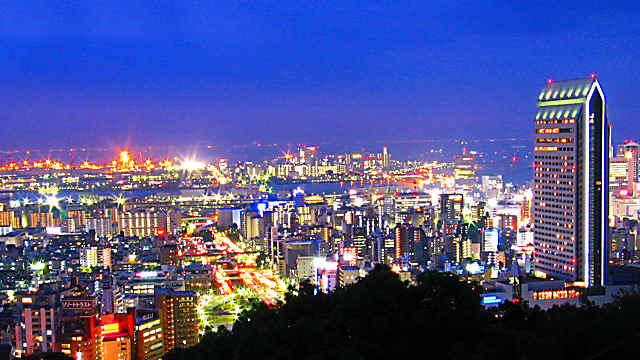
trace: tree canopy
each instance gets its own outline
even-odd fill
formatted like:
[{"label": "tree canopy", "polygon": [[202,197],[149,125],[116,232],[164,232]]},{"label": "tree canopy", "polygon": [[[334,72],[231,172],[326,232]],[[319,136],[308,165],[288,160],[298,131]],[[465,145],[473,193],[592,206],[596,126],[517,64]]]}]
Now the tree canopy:
[{"label": "tree canopy", "polygon": [[262,303],[241,314],[231,332],[223,328],[204,336],[199,344],[192,348],[176,350],[166,355],[164,359],[332,359],[366,359],[381,358],[392,359],[416,353],[423,357],[437,357],[441,359],[537,359],[565,359],[569,358],[604,359],[611,355],[639,351],[634,341],[640,335],[640,294],[630,293],[603,307],[586,304],[580,307],[565,305],[546,311],[520,303],[506,303],[497,308],[486,309],[480,305],[480,293],[476,286],[462,282],[453,274],[427,271],[419,275],[414,286],[403,282],[387,267],[379,266],[354,285],[337,289],[329,294],[315,294],[309,283],[300,288],[297,294],[289,294],[283,304],[270,308]]}]

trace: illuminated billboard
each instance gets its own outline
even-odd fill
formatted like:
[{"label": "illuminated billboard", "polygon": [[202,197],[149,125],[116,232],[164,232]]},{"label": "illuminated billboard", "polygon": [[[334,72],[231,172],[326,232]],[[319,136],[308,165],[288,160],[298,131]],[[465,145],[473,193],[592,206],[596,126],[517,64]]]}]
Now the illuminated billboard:
[{"label": "illuminated billboard", "polygon": [[90,313],[95,311],[97,307],[97,302],[96,298],[66,298],[61,301],[62,309],[77,312],[83,312]]},{"label": "illuminated billboard", "polygon": [[501,297],[494,295],[486,295],[481,297],[481,304],[484,305],[497,305],[503,302],[504,301]]}]

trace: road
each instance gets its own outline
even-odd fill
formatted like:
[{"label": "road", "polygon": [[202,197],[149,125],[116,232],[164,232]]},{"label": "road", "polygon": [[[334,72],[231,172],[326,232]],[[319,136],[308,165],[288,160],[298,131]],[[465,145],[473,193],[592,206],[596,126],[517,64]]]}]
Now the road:
[{"label": "road", "polygon": [[233,241],[224,233],[212,230],[214,239],[213,244],[216,249],[235,261],[236,265],[230,269],[218,268],[214,266],[213,270],[212,268],[214,280],[222,295],[231,295],[234,291],[234,284],[238,282],[242,285],[254,291],[267,305],[272,306],[283,299],[278,290],[278,284],[273,274],[269,271],[261,270],[256,268],[255,255],[246,253],[244,248]]}]

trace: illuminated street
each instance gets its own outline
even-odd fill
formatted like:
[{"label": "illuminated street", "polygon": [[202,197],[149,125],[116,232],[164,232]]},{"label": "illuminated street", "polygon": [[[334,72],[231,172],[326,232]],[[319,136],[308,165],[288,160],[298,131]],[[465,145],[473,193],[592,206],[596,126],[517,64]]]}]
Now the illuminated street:
[{"label": "illuminated street", "polygon": [[[198,307],[198,313],[202,333],[206,327],[216,327],[222,325],[230,326],[237,318],[239,313],[251,305],[252,301],[258,299],[268,305],[272,306],[283,300],[286,289],[286,283],[275,276],[271,270],[261,270],[256,268],[256,254],[245,252],[244,248],[229,238],[225,233],[214,230],[210,230],[213,235],[212,245],[221,255],[218,261],[211,264],[211,272],[216,288],[208,293],[200,296]],[[204,244],[199,243],[200,254],[204,252]],[[195,242],[190,237],[192,245]],[[229,263],[236,264],[229,267]]]}]

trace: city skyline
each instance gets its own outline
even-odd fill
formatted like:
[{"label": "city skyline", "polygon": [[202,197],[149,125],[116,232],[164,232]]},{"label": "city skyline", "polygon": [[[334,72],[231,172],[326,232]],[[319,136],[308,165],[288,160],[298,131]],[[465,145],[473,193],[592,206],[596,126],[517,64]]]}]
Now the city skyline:
[{"label": "city skyline", "polygon": [[[257,142],[283,142],[293,138],[300,142],[315,143],[329,140],[349,142],[355,137],[371,142],[404,139],[489,137],[498,132],[513,137],[530,136],[529,115],[535,107],[529,96],[548,78],[576,78],[595,73],[607,82],[614,141],[639,135],[634,128],[632,115],[640,110],[631,95],[638,91],[633,55],[639,27],[633,22],[638,7],[630,5],[602,10],[590,2],[556,5],[476,5],[420,4],[395,5],[315,4],[308,7],[281,1],[278,6],[247,4],[201,6],[160,4],[151,9],[122,2],[99,6],[63,4],[51,7],[29,4],[6,6],[0,14],[0,39],[5,53],[1,60],[6,86],[1,98],[0,115],[6,125],[0,139],[9,148],[24,147],[19,136],[30,136],[29,146],[44,148],[63,145],[120,147],[127,143],[182,146],[197,143],[231,144]],[[569,16],[581,19],[580,26],[557,20],[554,15],[567,6],[573,9]]]},{"label": "city skyline", "polygon": [[640,112],[636,48],[640,47],[640,5],[569,1],[552,3],[452,2],[306,1],[201,3],[195,2],[88,2],[0,4],[0,64],[3,83],[0,105],[0,359],[151,360],[197,358],[400,358],[428,346],[445,358],[610,358],[637,351],[635,317],[640,310],[640,145],[635,116]]}]

